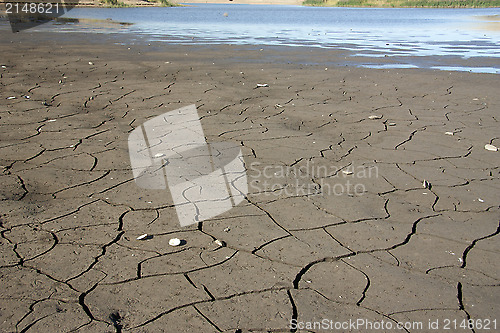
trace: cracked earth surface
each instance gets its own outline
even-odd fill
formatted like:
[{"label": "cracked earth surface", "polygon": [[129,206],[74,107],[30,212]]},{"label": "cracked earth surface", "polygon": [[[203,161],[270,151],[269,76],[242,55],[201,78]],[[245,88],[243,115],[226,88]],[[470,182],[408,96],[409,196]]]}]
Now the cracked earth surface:
[{"label": "cracked earth surface", "polygon": [[[182,47],[140,56],[136,47],[114,46],[105,51],[93,45],[10,43],[3,37],[0,110],[0,279],[2,286],[0,305],[0,332],[291,332],[290,321],[367,319],[373,321],[424,322],[424,330],[402,330],[425,332],[428,320],[499,319],[500,273],[499,153],[484,150],[485,143],[500,146],[498,76],[403,70],[379,70],[238,62],[221,63],[227,49],[212,49],[197,57],[196,50]],[[148,119],[190,104],[196,104],[208,142],[228,141],[241,145],[250,187],[244,202],[218,217],[189,227],[180,227],[168,190],[143,190],[134,183],[126,144],[129,133]],[[346,191],[347,180],[362,190],[353,194]],[[186,243],[172,248],[168,243],[175,236]],[[266,56],[250,50],[240,57]],[[151,238],[140,241],[135,239],[146,232]],[[319,329],[297,329],[301,332],[315,332]]]}]

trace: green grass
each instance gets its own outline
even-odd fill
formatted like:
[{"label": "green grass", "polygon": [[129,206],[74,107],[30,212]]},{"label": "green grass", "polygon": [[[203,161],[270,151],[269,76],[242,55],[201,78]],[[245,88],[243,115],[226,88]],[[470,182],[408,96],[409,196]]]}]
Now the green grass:
[{"label": "green grass", "polygon": [[167,0],[156,0],[156,2],[158,2],[162,5],[160,6],[170,7],[174,7],[181,6],[181,5],[174,3],[171,2]]},{"label": "green grass", "polygon": [[459,1],[455,0],[439,0],[435,1],[425,0],[407,0],[409,1],[404,1],[403,5],[410,7],[440,7],[442,8],[451,7],[455,8],[464,7],[472,8],[477,7],[500,7],[500,0],[463,0]]},{"label": "green grass", "polygon": [[[104,6],[109,7],[131,7],[134,5],[130,5],[120,1],[121,0],[101,0],[101,2]],[[168,0],[146,0],[149,2],[154,4],[158,4],[159,6],[166,7],[172,7],[181,6],[181,5],[171,2]]]},{"label": "green grass", "polygon": [[129,7],[128,5],[124,3],[117,0],[101,0],[101,3],[108,7]]},{"label": "green grass", "polygon": [[468,8],[491,7],[500,7],[500,0],[305,0],[302,4],[313,6],[327,6],[350,7],[411,7],[442,8]]}]

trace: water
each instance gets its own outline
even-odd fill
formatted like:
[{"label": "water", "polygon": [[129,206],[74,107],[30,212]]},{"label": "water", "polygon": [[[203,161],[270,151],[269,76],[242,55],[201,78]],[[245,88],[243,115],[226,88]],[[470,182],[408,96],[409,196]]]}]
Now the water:
[{"label": "water", "polygon": [[363,8],[334,8],[224,4],[193,4],[187,7],[133,8],[76,8],[69,12],[65,17],[103,19],[134,23],[133,25],[114,28],[80,24],[53,25],[48,23],[37,30],[55,29],[62,31],[117,32],[142,35],[147,41],[182,44],[221,44],[291,46],[314,47],[344,51],[347,57],[346,63],[383,68],[432,68],[448,70],[469,70],[475,72],[500,73],[500,9],[385,9]]}]

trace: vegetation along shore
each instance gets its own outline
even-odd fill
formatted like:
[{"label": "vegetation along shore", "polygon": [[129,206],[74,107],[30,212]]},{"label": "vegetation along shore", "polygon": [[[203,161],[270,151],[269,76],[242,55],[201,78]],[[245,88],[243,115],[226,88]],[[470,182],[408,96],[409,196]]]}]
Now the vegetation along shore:
[{"label": "vegetation along shore", "polygon": [[[306,0],[301,3],[309,6],[354,7],[371,7],[392,8],[403,7],[426,8],[475,8],[500,7],[500,0]],[[117,7],[159,6],[178,6],[181,2],[210,3],[223,3],[231,1],[233,3],[262,4],[263,2],[259,0],[80,0],[77,6],[94,6]],[[267,4],[283,4],[283,0],[270,0],[265,2]],[[290,0],[290,4],[295,4],[299,2]]]},{"label": "vegetation along shore", "polygon": [[500,7],[500,0],[304,0],[303,5],[322,6],[355,7],[406,7],[439,8],[465,8],[496,7]]}]

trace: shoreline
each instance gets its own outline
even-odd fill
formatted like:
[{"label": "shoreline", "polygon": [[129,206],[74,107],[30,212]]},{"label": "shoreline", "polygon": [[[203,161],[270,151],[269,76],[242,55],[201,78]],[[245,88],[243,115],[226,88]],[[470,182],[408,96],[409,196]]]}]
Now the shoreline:
[{"label": "shoreline", "polygon": [[[449,4],[450,1],[433,4],[429,0],[427,5],[423,4],[418,5],[416,0],[414,5],[405,5],[405,3],[400,1],[396,3],[378,0],[374,3],[370,2],[363,3],[364,0],[356,0],[351,3],[341,3],[337,0],[304,0],[221,0],[192,0],[187,3],[238,4],[269,5],[295,5],[308,6],[331,7],[369,8],[455,8],[453,9],[461,8],[465,9],[470,8],[500,8],[500,0],[493,0],[496,1],[494,5],[489,4],[486,2],[482,2],[479,4],[464,4],[459,1],[455,4]],[[122,0],[121,2],[129,6],[160,6],[162,5],[142,0]],[[182,2],[174,0],[170,2],[181,6]]]},{"label": "shoreline", "polygon": [[[338,0],[273,0],[191,0],[187,3],[228,4],[241,4],[264,5],[292,5],[322,7],[336,7],[343,8],[347,7],[354,8],[450,8],[454,9],[461,8],[465,9],[470,8],[500,8],[500,0],[493,0],[496,1],[493,5],[483,2],[476,4],[464,4],[459,1],[455,4],[450,3],[450,1],[442,1],[433,5],[431,0],[428,5],[420,4],[416,0],[414,5],[408,5],[401,1],[394,3],[395,0],[390,1],[386,0],[373,0],[377,2],[366,2],[366,0],[355,0],[351,3],[347,2],[341,2]],[[100,0],[80,1],[75,4],[67,3],[79,7],[94,7],[98,8],[119,7],[149,7],[182,6],[182,1],[172,0],[174,1],[166,1],[165,4],[161,4],[161,0],[155,0],[151,1],[145,0],[110,0],[106,3]]]},{"label": "shoreline", "polygon": [[[226,50],[213,60],[214,62],[235,64],[242,61],[255,64],[264,63],[280,65],[315,66],[338,69],[347,67],[352,68],[361,68],[377,70],[399,70],[452,73],[457,72],[476,74],[484,74],[499,75],[500,71],[497,67],[496,58],[486,58],[464,59],[460,57],[446,56],[405,56],[371,57],[362,54],[363,52],[349,50],[348,45],[337,48],[324,48],[305,45],[299,46],[245,44],[247,45],[202,43],[183,44],[182,39],[178,42],[166,43],[158,41],[149,41],[147,35],[133,34],[133,46],[139,49],[141,54],[160,55],[168,49],[186,49],[193,56],[201,52],[199,60],[203,59],[205,51],[210,53],[216,50]],[[62,45],[73,46],[72,39],[77,38],[96,45],[119,44],[124,40],[131,39],[122,33],[111,33],[99,34],[83,32],[62,33],[58,32],[31,32],[27,31],[15,36],[21,40],[28,41],[33,38],[46,42],[57,40]],[[121,29],[122,25],[126,27],[129,23],[105,20],[92,20],[82,19],[82,23],[113,30]],[[10,32],[4,35],[8,40]],[[245,55],[243,59],[241,55]]]},{"label": "shoreline", "polygon": [[[209,50],[219,48],[226,48],[230,50],[224,58],[232,62],[241,58],[231,56],[245,52],[252,52],[252,59],[261,59],[265,56],[277,63],[313,64],[328,67],[333,66],[337,67],[344,66],[360,67],[380,69],[402,69],[456,71],[462,71],[476,73],[500,74],[496,56],[465,56],[451,52],[447,54],[423,54],[404,52],[399,52],[397,43],[386,44],[376,51],[354,42],[346,43],[339,40],[332,42],[325,46],[311,42],[278,44],[271,38],[266,40],[260,39],[262,44],[241,44],[228,39],[225,45],[224,41],[213,42],[210,35],[206,36],[182,35],[174,34],[170,37],[167,33],[164,40],[152,38],[150,34],[132,30],[133,23],[110,19],[100,19],[70,18],[60,17],[41,31],[31,31],[27,30],[21,34],[35,35],[41,40],[59,39],[61,43],[71,43],[72,37],[87,39],[91,42],[93,38],[98,44],[100,40],[105,40],[109,43],[120,43],[124,39],[134,38],[134,45],[144,47],[145,52],[183,45],[194,50],[199,49]],[[477,16],[477,29],[498,30],[499,21],[497,16],[492,15],[486,16]],[[127,37],[124,33],[131,35]],[[4,37],[8,38],[9,33]]]}]

